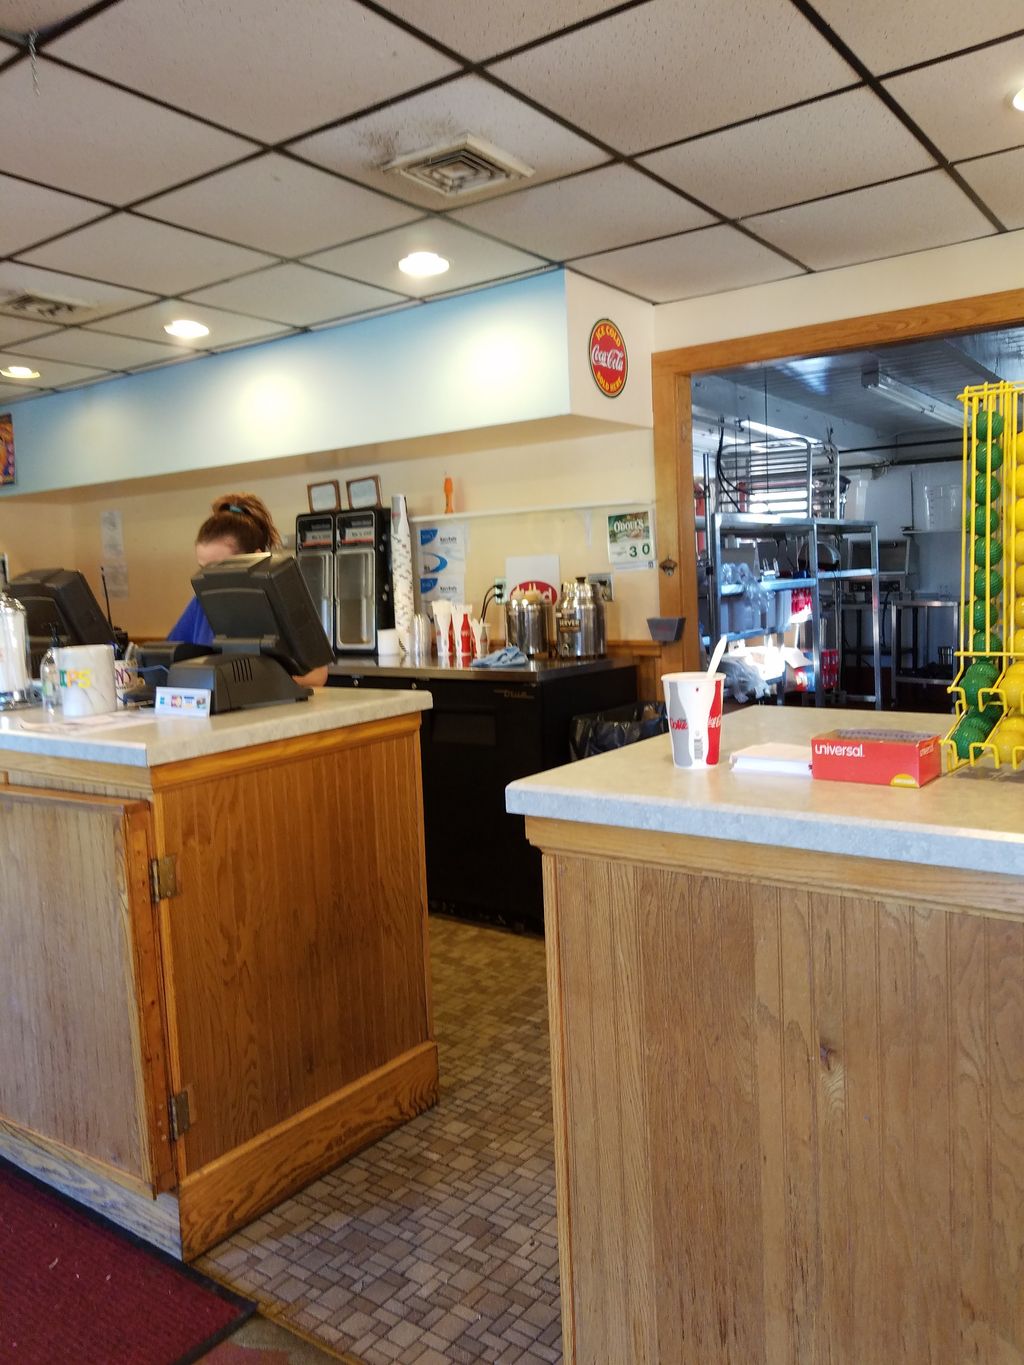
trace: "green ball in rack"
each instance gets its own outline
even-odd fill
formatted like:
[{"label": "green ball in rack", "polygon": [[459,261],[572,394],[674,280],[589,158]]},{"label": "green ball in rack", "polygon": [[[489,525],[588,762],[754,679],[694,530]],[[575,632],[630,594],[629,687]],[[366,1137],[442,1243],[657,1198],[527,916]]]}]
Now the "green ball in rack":
[{"label": "green ball in rack", "polygon": [[1001,614],[999,604],[995,602],[990,603],[987,611],[985,599],[976,599],[974,604],[972,621],[975,629],[981,631],[985,630],[987,626],[996,622]]},{"label": "green ball in rack", "polygon": [[988,653],[1001,653],[1003,648],[1002,637],[998,632],[992,631],[987,634],[983,629],[974,634],[972,640],[972,653],[980,655],[984,655]]},{"label": "green ball in rack", "polygon": [[976,467],[979,472],[979,476],[983,478],[991,472],[999,469],[1003,462],[1003,448],[998,444],[987,445],[979,441],[976,451]]},{"label": "green ball in rack", "polygon": [[975,743],[980,743],[986,740],[994,725],[994,719],[990,722],[976,712],[969,711],[961,720],[954,733],[953,738],[959,759],[967,760],[970,756],[970,746]]},{"label": "green ball in rack", "polygon": [[983,505],[988,501],[994,504],[998,501],[1002,490],[999,479],[992,475],[990,476],[980,472],[975,479],[975,500],[979,505]]},{"label": "green ball in rack", "polygon": [[[979,709],[979,695],[982,690],[992,688],[998,679],[999,671],[997,664],[989,659],[979,659],[972,663],[964,673],[961,683],[969,709],[973,711]],[[992,703],[988,702],[983,710],[987,713],[992,708]]]},{"label": "green ball in rack", "polygon": [[1000,522],[998,510],[994,507],[988,509],[983,504],[973,508],[969,508],[966,515],[966,525],[970,528],[972,517],[975,532],[978,537],[984,537],[987,533],[993,533],[998,530]]},{"label": "green ball in rack", "polygon": [[[987,561],[990,566],[994,567],[1001,562],[1003,554],[1003,546],[1001,541],[994,537],[987,541],[983,538],[975,541],[974,554],[975,565],[983,569]],[[986,545],[989,547],[986,556]]]},{"label": "green ball in rack", "polygon": [[993,568],[987,572],[982,566],[975,570],[974,581],[974,590],[976,598],[985,598],[987,592],[988,596],[993,599],[1001,592],[1003,585],[1003,577],[998,569]]},{"label": "green ball in rack", "polygon": [[978,411],[975,421],[975,432],[979,439],[988,437],[990,430],[993,437],[999,437],[1003,431],[1004,421],[1001,413],[995,412]]}]

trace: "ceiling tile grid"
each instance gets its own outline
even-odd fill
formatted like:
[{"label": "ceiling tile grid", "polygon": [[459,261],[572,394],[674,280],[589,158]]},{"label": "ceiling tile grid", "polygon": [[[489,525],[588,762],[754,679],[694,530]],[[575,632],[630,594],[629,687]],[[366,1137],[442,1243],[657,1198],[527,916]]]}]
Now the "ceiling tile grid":
[{"label": "ceiling tile grid", "polygon": [[137,209],[138,213],[284,257],[295,257],[399,225],[421,216],[420,211],[279,154],[271,153],[209,176],[183,188],[149,200]]},{"label": "ceiling tile grid", "polygon": [[[99,10],[64,0],[0,0],[0,324],[0,347],[34,349],[39,392],[397,309],[563,264],[657,304],[1024,227],[1024,118],[1009,101],[1024,84],[1023,0],[811,0],[814,13],[789,0],[532,0],[139,0],[120,0]],[[389,159],[459,140],[469,133],[531,167],[533,173],[447,197],[383,168]],[[24,291],[85,306],[70,326],[4,314],[5,302]],[[417,280],[398,272],[398,260],[412,249],[433,249],[451,261],[447,274]],[[211,329],[193,343],[172,342],[162,328],[185,315]],[[39,30],[35,81],[26,45],[28,28]]]},{"label": "ceiling tile grid", "polygon": [[941,171],[934,171],[751,218],[746,223],[762,237],[820,271],[897,254],[904,254],[991,234],[994,228],[966,196]]},{"label": "ceiling tile grid", "polygon": [[639,159],[640,164],[700,199],[725,216],[734,218],[791,205],[934,166],[934,159],[871,89],[861,88],[670,147]]},{"label": "ceiling tile grid", "polygon": [[288,263],[238,278],[192,294],[189,299],[294,326],[303,326],[377,309],[404,302],[402,297],[364,283],[346,279],[296,263]]}]

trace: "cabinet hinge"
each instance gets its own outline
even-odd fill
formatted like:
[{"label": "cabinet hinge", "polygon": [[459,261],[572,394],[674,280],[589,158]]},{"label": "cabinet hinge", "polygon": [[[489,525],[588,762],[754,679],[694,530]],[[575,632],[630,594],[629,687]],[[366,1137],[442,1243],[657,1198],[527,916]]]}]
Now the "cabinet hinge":
[{"label": "cabinet hinge", "polygon": [[170,1133],[172,1140],[178,1140],[190,1129],[191,1125],[189,1099],[187,1090],[182,1090],[170,1096],[168,1101]]},{"label": "cabinet hinge", "polygon": [[177,855],[170,855],[150,860],[151,893],[154,904],[177,895],[179,890],[177,875]]}]

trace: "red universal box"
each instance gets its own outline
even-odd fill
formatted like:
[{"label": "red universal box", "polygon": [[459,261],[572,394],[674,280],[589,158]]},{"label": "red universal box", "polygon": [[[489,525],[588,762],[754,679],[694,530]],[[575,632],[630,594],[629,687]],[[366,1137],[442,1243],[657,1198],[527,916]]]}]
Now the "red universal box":
[{"label": "red universal box", "polygon": [[890,786],[919,788],[941,775],[940,736],[908,732],[838,729],[814,737],[811,742],[812,778]]}]

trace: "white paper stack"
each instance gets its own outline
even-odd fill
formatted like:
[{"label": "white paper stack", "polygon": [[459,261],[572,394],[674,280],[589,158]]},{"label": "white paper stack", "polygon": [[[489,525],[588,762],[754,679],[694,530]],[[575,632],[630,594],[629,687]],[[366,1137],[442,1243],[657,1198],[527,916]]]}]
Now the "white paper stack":
[{"label": "white paper stack", "polygon": [[811,777],[811,750],[809,745],[802,745],[770,742],[746,747],[732,754],[730,761],[733,770],[739,772],[803,776]]}]

